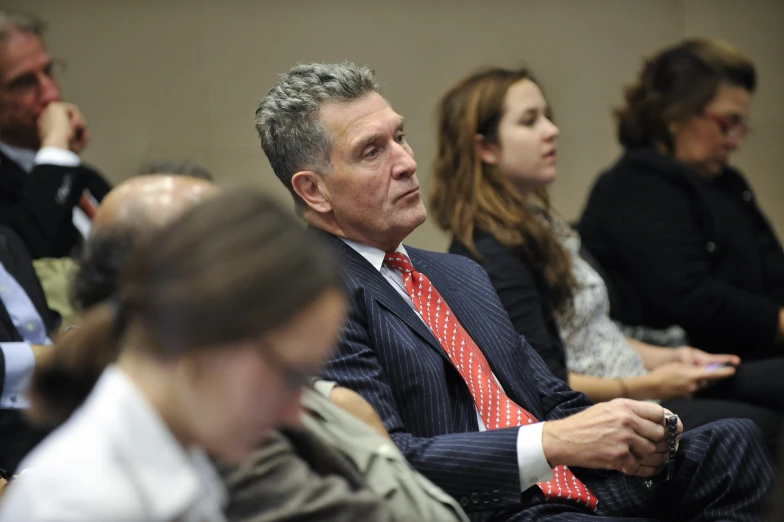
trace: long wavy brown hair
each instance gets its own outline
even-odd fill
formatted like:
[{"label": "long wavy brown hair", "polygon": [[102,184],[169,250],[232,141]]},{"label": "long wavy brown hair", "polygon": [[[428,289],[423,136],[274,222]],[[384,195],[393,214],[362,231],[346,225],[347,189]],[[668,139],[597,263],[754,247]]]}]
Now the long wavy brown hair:
[{"label": "long wavy brown hair", "polygon": [[481,261],[481,256],[475,246],[474,233],[477,229],[490,233],[503,244],[521,255],[526,262],[542,274],[549,294],[548,298],[555,311],[562,311],[570,305],[576,284],[568,252],[561,246],[550,227],[538,217],[530,197],[549,215],[551,211],[547,192],[543,189],[524,198],[513,185],[495,166],[484,163],[479,156],[475,143],[475,137],[480,134],[489,143],[496,143],[499,124],[504,112],[504,102],[507,90],[516,83],[525,79],[535,81],[528,69],[489,68],[478,71],[463,79],[447,91],[438,105],[438,151],[434,166],[434,184],[431,195],[431,209],[437,223],[443,229],[450,232]]}]

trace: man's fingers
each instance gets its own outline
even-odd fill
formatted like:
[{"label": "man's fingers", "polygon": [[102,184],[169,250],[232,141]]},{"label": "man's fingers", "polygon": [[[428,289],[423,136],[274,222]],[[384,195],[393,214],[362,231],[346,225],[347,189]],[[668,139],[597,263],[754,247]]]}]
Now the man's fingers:
[{"label": "man's fingers", "polygon": [[629,442],[629,449],[634,456],[641,457],[645,457],[656,453],[658,446],[648,439],[635,434]]},{"label": "man's fingers", "polygon": [[655,444],[656,443],[666,440],[666,430],[663,425],[663,413],[660,420],[654,421],[636,416],[631,420],[629,427],[633,430],[635,434]]},{"label": "man's fingers", "polygon": [[663,440],[665,441],[660,441],[655,444],[655,447],[654,452],[657,453],[661,453],[665,454],[668,452],[669,442],[668,440]]},{"label": "man's fingers", "polygon": [[653,467],[657,468],[665,465],[668,459],[668,453],[654,453],[652,455],[638,459],[638,463],[641,465]]},{"label": "man's fingers", "polygon": [[628,406],[637,416],[655,423],[661,425],[664,419],[664,408],[656,403],[630,400],[625,402]]}]

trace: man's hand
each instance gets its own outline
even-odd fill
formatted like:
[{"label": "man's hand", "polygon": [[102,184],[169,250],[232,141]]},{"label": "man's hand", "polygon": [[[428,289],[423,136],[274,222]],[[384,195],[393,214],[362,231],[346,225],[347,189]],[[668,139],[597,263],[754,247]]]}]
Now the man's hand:
[{"label": "man's hand", "polygon": [[738,366],[741,361],[740,356],[729,354],[711,354],[690,346],[683,346],[674,350],[674,355],[672,361],[697,366],[706,366],[712,364],[723,364],[728,363]]},{"label": "man's hand", "polygon": [[41,113],[38,120],[39,135],[42,147],[50,146],[72,151],[77,154],[81,153],[88,144],[89,138],[86,121],[77,107],[73,104],[62,102],[51,102]]},{"label": "man's hand", "polygon": [[[568,418],[545,423],[542,436],[543,450],[551,466],[565,465],[599,469],[613,469],[627,474],[646,477],[656,474],[667,461],[668,434],[663,424],[666,410],[657,404],[623,399],[617,399],[596,405]],[[679,421],[678,433],[682,432],[683,428]]]}]

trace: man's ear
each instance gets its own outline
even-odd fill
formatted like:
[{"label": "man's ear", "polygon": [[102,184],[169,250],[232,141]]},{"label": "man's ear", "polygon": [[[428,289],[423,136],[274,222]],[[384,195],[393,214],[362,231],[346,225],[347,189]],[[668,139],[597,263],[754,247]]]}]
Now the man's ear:
[{"label": "man's ear", "polygon": [[304,201],[307,207],[320,214],[331,212],[332,208],[329,198],[329,195],[323,182],[322,176],[314,171],[299,171],[292,178],[292,186],[297,195]]},{"label": "man's ear", "polygon": [[474,145],[476,153],[482,162],[491,165],[496,165],[498,162],[498,148],[495,144],[488,141],[484,135],[480,134],[476,134],[474,137]]}]

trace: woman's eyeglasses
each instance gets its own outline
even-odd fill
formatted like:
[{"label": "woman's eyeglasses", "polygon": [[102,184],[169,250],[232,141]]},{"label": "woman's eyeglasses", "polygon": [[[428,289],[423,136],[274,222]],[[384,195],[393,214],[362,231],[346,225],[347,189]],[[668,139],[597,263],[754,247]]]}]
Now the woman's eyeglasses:
[{"label": "woman's eyeglasses", "polygon": [[726,117],[704,111],[703,116],[716,123],[724,136],[734,138],[743,138],[747,136],[750,130],[749,125],[739,117],[735,116]]}]

